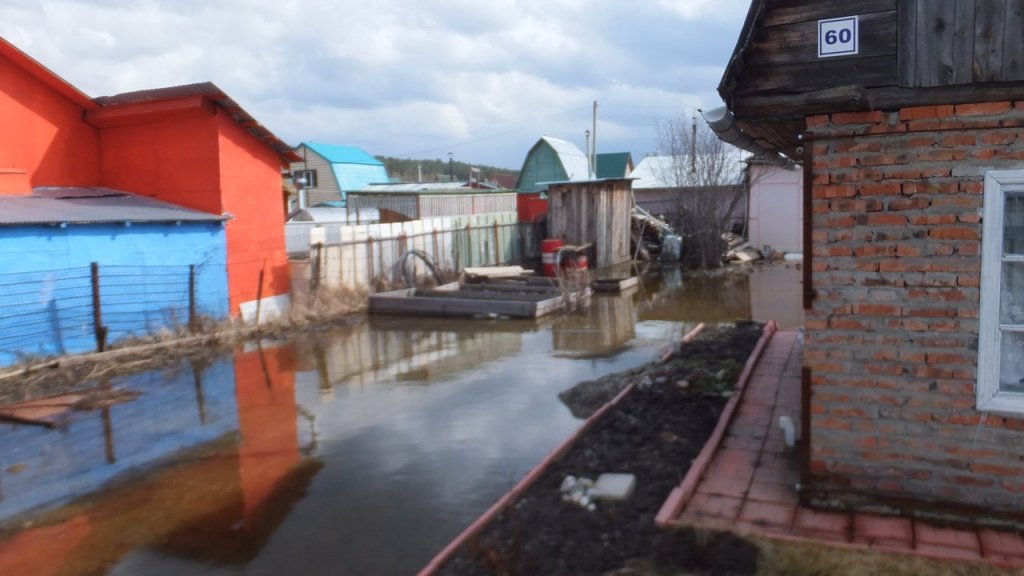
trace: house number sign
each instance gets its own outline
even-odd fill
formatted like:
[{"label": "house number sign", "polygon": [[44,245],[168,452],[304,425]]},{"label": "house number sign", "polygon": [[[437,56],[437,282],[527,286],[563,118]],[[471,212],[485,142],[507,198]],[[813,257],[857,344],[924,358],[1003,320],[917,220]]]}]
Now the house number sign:
[{"label": "house number sign", "polygon": [[839,18],[818,20],[818,58],[853,55],[859,54],[859,16],[854,16]]}]

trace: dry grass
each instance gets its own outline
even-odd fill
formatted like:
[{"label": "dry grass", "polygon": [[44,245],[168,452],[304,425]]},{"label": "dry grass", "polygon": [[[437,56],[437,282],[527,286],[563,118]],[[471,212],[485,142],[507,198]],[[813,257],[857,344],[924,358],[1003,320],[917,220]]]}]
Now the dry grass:
[{"label": "dry grass", "polygon": [[897,553],[882,553],[839,548],[821,544],[782,542],[757,539],[761,552],[758,564],[757,576],[824,576],[828,575],[847,576],[989,576],[1009,574],[1024,574],[1021,570],[1004,570],[985,563],[931,560]]},{"label": "dry grass", "polygon": [[100,383],[122,375],[167,367],[183,359],[204,360],[226,353],[245,341],[279,337],[285,334],[336,322],[364,309],[367,301],[366,295],[348,290],[323,288],[312,295],[296,299],[287,314],[255,325],[232,321],[203,320],[193,330],[185,325],[175,325],[145,337],[120,340],[108,352],[56,358],[27,358],[16,365],[0,370],[0,404],[27,400],[76,391],[93,391]]}]

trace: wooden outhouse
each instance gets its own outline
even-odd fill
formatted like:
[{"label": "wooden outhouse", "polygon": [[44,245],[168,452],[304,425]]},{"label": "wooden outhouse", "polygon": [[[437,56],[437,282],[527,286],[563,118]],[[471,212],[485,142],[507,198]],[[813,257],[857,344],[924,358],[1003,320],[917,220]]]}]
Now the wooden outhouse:
[{"label": "wooden outhouse", "polygon": [[591,181],[552,183],[547,186],[550,201],[548,221],[549,236],[562,239],[568,244],[579,245],[592,243],[592,266],[605,267],[629,261],[631,214],[632,207],[630,193],[632,180],[624,178]]},{"label": "wooden outhouse", "polygon": [[719,90],[730,113],[717,128],[727,139],[802,162],[804,173],[804,302],[806,310],[804,445],[803,498],[822,505],[879,506],[921,514],[1024,519],[1024,262],[1024,0],[828,0],[754,0]]}]

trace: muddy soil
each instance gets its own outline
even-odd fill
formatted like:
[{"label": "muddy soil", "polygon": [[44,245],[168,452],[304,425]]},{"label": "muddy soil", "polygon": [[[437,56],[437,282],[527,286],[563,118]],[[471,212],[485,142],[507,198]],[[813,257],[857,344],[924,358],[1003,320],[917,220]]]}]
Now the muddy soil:
[{"label": "muddy soil", "polygon": [[[579,386],[565,396],[568,402],[583,415],[598,405],[598,397],[609,398],[630,382],[646,381],[599,421],[517,501],[480,534],[462,547],[440,572],[446,576],[537,575],[669,574],[678,572],[716,574],[753,574],[757,566],[757,547],[734,537],[658,530],[653,519],[671,490],[679,484],[714,428],[734,382],[761,335],[763,326],[746,322],[735,327],[709,329],[695,341],[681,346],[677,359],[662,365],[653,365]],[[623,502],[599,502],[593,512],[563,499],[560,487],[566,476],[594,478],[605,472],[636,474],[636,487],[632,497]]]}]

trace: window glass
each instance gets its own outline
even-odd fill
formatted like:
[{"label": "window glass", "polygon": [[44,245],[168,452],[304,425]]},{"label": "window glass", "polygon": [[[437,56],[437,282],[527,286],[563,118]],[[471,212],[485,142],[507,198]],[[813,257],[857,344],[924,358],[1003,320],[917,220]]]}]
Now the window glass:
[{"label": "window glass", "polygon": [[1003,262],[1003,274],[1000,299],[1000,324],[1015,324],[1024,325],[1024,263],[1014,262]]},{"label": "window glass", "polygon": [[1003,331],[1001,337],[1000,380],[1000,390],[1005,392],[1024,393],[1024,332],[1017,332]]},{"label": "window glass", "polygon": [[1004,215],[1004,254],[1011,255],[1024,255],[1024,193],[1007,194]]}]

